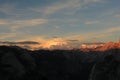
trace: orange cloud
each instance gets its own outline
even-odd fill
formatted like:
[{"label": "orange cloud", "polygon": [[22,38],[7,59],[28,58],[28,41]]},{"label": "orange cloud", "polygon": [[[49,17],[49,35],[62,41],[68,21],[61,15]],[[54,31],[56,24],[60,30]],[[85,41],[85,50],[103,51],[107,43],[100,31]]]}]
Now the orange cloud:
[{"label": "orange cloud", "polygon": [[41,43],[39,44],[34,45],[30,45],[28,46],[32,49],[40,49],[38,48],[45,49],[70,49],[71,47],[67,42],[66,40],[59,38],[46,39],[45,37],[40,37],[36,36],[38,37],[34,37],[21,40],[16,40],[19,41],[35,41]]},{"label": "orange cloud", "polygon": [[43,48],[48,48],[49,49],[53,47],[54,46],[60,46],[67,45],[67,42],[66,41],[61,39],[62,38],[54,38],[56,39],[52,39],[48,41],[47,41],[41,45]]}]

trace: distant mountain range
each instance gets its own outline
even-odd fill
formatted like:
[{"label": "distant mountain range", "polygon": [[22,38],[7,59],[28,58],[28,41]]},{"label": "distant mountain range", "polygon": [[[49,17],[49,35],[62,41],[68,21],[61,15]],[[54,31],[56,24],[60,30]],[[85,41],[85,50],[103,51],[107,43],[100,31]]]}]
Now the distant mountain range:
[{"label": "distant mountain range", "polygon": [[[84,51],[92,51],[90,50],[97,51],[103,51],[116,48],[120,48],[120,42],[115,42],[101,43],[97,42],[99,43],[88,43],[78,44],[80,43],[76,44],[79,45],[75,48],[71,46],[77,45],[75,44],[68,44],[70,43],[63,44],[59,42],[58,44],[58,42],[53,44],[51,43],[52,44],[48,43],[50,44],[46,43],[48,44],[42,44],[38,42],[32,41],[22,41],[16,42],[4,41],[0,41],[0,45],[13,46],[17,46],[27,49],[32,50],[47,49],[63,49],[67,50],[76,49],[80,49]],[[46,46],[49,46],[49,48],[44,47]]]},{"label": "distant mountain range", "polygon": [[118,48],[119,50],[120,46],[120,42],[109,42],[105,44],[104,45],[104,46],[98,48],[95,50],[101,51],[110,50],[111,49]]}]

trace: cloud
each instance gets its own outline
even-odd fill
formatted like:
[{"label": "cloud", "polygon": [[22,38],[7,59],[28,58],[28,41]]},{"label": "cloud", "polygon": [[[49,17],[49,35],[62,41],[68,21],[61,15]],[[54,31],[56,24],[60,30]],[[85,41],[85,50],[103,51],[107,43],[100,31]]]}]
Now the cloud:
[{"label": "cloud", "polygon": [[0,25],[8,25],[10,23],[6,20],[0,19]]},{"label": "cloud", "polygon": [[84,23],[87,25],[89,25],[101,23],[98,21],[88,21]]},{"label": "cloud", "polygon": [[10,19],[12,20],[8,19],[0,19],[0,27],[4,27],[11,30],[9,31],[11,32],[6,33],[2,34],[4,33],[0,33],[0,37],[1,35],[0,39],[2,40],[6,40],[4,39],[8,40],[12,38],[14,39],[19,38],[17,39],[23,38],[29,36],[25,34],[25,32],[20,31],[19,28],[24,27],[22,28],[27,27],[32,27],[39,26],[48,22],[47,21],[46,19],[38,19],[40,18],[36,19],[24,20],[17,20],[13,19],[15,20]]},{"label": "cloud", "polygon": [[59,1],[50,5],[46,6],[45,5],[42,9],[40,6],[36,6],[29,8],[31,10],[38,13],[38,12],[41,13],[46,16],[47,15],[48,15],[58,12],[62,11],[66,9],[71,10],[69,9],[74,9],[80,7],[80,0],[68,0],[64,1],[59,2],[61,1]]},{"label": "cloud", "polygon": [[6,39],[15,37],[17,35],[14,33],[0,33],[0,40],[6,40]]},{"label": "cloud", "polygon": [[20,20],[10,19],[12,20],[8,19],[0,19],[0,25],[9,27],[10,29],[11,27],[11,31],[15,31],[21,27],[28,27],[41,25],[47,23],[48,20],[44,19],[37,18],[35,19],[24,20]]},{"label": "cloud", "polygon": [[46,19],[41,19],[37,18],[39,19],[35,19],[23,20],[17,20],[13,19],[15,20],[11,19],[12,20],[8,19],[0,19],[0,25],[6,25],[19,26],[24,26],[22,27],[31,26],[35,26],[40,25],[48,22],[47,21]]},{"label": "cloud", "polygon": [[13,4],[4,4],[0,5],[0,12],[4,13],[5,14],[9,14],[13,13],[14,8],[15,9]]},{"label": "cloud", "polygon": [[47,21],[46,19],[32,19],[30,20],[20,20],[12,21],[11,24],[12,28],[11,26],[11,31],[13,32],[17,32],[19,28],[24,27],[32,27],[39,26],[48,22]]},{"label": "cloud", "polygon": [[80,40],[75,39],[71,39],[66,41],[73,42],[78,42]]},{"label": "cloud", "polygon": [[47,20],[45,19],[32,19],[30,20],[17,20],[13,22],[12,20],[12,24],[14,25],[19,26],[25,26],[23,27],[28,26],[35,26],[43,24],[47,22]]},{"label": "cloud", "polygon": [[31,5],[27,5],[23,8],[21,7],[17,7],[19,6],[15,3],[5,3],[1,5],[0,6],[0,12],[4,13],[5,14],[10,17],[17,17],[22,18],[20,17],[24,18],[24,16],[32,16],[34,15],[32,14],[37,14],[35,15],[34,16],[38,15],[44,17],[42,16],[46,17],[44,16],[49,15],[55,13],[59,13],[66,14],[64,13],[69,14],[73,14],[77,11],[87,6],[89,6],[89,4],[94,3],[99,3],[103,1],[104,0],[64,0],[58,1],[60,0],[54,2],[53,1],[51,5],[51,3],[47,5],[41,7],[41,5],[34,5],[34,3],[31,7]]},{"label": "cloud", "polygon": [[[30,37],[31,36],[27,37],[26,39],[20,40],[19,41],[35,41],[35,42],[38,42],[42,44],[39,45],[39,47],[41,47],[41,48],[47,48],[47,49],[51,48],[52,46],[56,46],[56,45],[68,44],[66,43],[67,42],[60,38],[51,38],[51,39],[48,39],[48,38],[42,36],[34,36],[34,37]],[[33,40],[33,38],[35,39]],[[18,40],[17,40],[18,41]]]},{"label": "cloud", "polygon": [[104,1],[102,0],[67,0],[65,1],[60,1],[62,2],[59,1],[50,5],[49,5],[45,7],[45,5],[42,9],[40,6],[34,7],[29,8],[30,10],[41,13],[42,11],[43,15],[46,15],[44,16],[56,13],[65,13],[69,14],[74,13],[79,10],[87,6],[92,3],[98,3]]},{"label": "cloud", "polygon": [[102,30],[101,30],[97,31],[99,30],[91,32],[77,33],[71,34],[66,37],[65,35],[64,39],[69,40],[73,39],[78,40],[81,42],[92,41],[92,42],[95,41],[102,41],[102,40],[106,41],[104,40],[109,41],[106,39],[112,36],[116,34],[115,33],[120,31],[120,26],[116,26],[116,27],[109,28]]},{"label": "cloud", "polygon": [[117,14],[113,16],[116,16],[114,17],[120,18],[120,14]]},{"label": "cloud", "polygon": [[96,38],[104,38],[109,37],[115,35],[113,34],[120,31],[120,26],[116,26],[114,27],[108,28],[103,30],[97,31],[92,32],[94,33],[90,33],[91,35],[91,37]]},{"label": "cloud", "polygon": [[111,33],[120,31],[120,26],[115,27],[111,28],[110,28],[103,32],[106,33]]},{"label": "cloud", "polygon": [[102,0],[83,0],[85,4],[93,3],[100,2],[100,3],[104,1]]},{"label": "cloud", "polygon": [[47,41],[48,39],[47,40],[45,36],[33,36],[31,35],[26,37],[22,36],[25,37],[17,40],[15,41],[33,41],[43,43]]},{"label": "cloud", "polygon": [[[20,39],[16,39],[16,41],[33,41],[41,43],[39,46],[36,47],[49,48],[55,48],[55,46],[58,48],[63,48],[66,44],[67,48],[70,48],[70,46],[72,47],[79,46],[80,44],[80,42],[84,42],[89,41],[93,42],[96,41],[100,41],[104,40],[105,42],[105,40],[113,35],[113,32],[118,32],[120,31],[120,27],[118,25],[117,27],[109,28],[108,28],[104,30],[96,31],[92,32],[78,33],[74,34],[76,33],[66,36],[65,36],[61,38],[57,37],[53,38],[49,38],[44,36],[34,36],[30,35],[26,37],[26,35],[25,35]],[[13,37],[16,35],[11,34],[11,36],[6,36],[7,38],[9,37]],[[4,38],[3,38],[1,39],[6,39]],[[75,43],[77,44],[72,44]]]},{"label": "cloud", "polygon": [[0,7],[0,12],[5,14],[6,15],[10,17],[23,17],[21,16],[25,15],[25,11],[29,11],[28,10],[17,8],[15,2],[14,4],[10,3],[4,3],[6,4],[1,4]]},{"label": "cloud", "polygon": [[67,8],[72,9],[80,7],[80,3],[79,0],[73,0],[75,1],[72,0],[68,0],[70,1],[58,3],[51,6],[46,7],[44,11],[45,14],[51,14],[64,9],[69,9]]},{"label": "cloud", "polygon": [[[67,43],[64,39],[60,38],[53,38],[49,39],[45,37],[41,36],[39,36],[29,37],[31,36],[27,37],[26,39],[20,40],[16,40],[19,41],[33,41],[38,42],[42,44],[36,46],[37,45],[33,45],[32,47],[36,47],[34,46],[41,48],[48,49],[63,49],[68,47],[66,46],[65,48],[65,45],[67,45]],[[33,40],[33,39],[34,39],[35,40]]]}]

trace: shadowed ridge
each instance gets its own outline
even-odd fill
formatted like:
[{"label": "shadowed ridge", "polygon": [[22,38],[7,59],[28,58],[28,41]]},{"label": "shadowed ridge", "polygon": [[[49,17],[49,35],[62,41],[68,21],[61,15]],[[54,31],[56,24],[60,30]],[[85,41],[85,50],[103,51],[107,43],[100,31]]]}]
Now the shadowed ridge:
[{"label": "shadowed ridge", "polygon": [[112,49],[105,52],[110,52],[110,54],[106,55],[102,61],[101,59],[101,61],[96,63],[93,67],[91,71],[90,78],[89,80],[120,80],[120,49]]},{"label": "shadowed ridge", "polygon": [[[0,74],[6,77],[2,77],[3,80],[5,79],[3,78],[8,78],[4,80],[12,79],[10,78],[15,79],[17,79],[15,78],[21,77],[25,74],[27,74],[25,73],[31,70],[34,70],[36,64],[35,63],[34,58],[33,60],[32,56],[30,56],[27,50],[14,46],[9,47],[7,46],[0,46],[0,55],[1,55],[0,59],[2,60],[0,60],[1,70],[4,72]],[[3,66],[5,67],[2,67]],[[6,74],[3,74],[4,73]]]},{"label": "shadowed ridge", "polygon": [[[118,75],[120,74],[119,66],[120,58],[120,49],[112,49],[105,51],[95,51],[83,52],[79,50],[41,50],[31,51],[14,46],[1,46],[0,49],[0,79],[3,80],[44,80],[89,80],[87,79],[94,80],[101,80],[97,78],[99,77],[104,80],[110,80],[119,79]],[[112,74],[115,73],[115,75]],[[104,74],[106,75],[101,75]],[[111,75],[113,76],[110,76]],[[118,77],[115,77],[116,76]]]}]

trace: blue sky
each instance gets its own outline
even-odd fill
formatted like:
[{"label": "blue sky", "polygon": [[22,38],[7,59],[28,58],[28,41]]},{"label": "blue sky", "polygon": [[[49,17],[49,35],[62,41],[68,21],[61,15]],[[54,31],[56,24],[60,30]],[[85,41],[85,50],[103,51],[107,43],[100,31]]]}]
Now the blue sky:
[{"label": "blue sky", "polygon": [[51,40],[54,38],[60,38],[66,40],[78,40],[81,42],[100,42],[117,41],[120,37],[120,0],[0,0],[0,40],[3,41],[10,41],[29,40],[34,40],[43,42],[46,40]]}]

